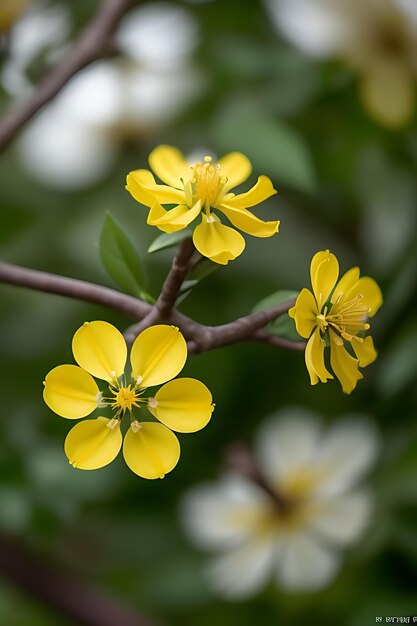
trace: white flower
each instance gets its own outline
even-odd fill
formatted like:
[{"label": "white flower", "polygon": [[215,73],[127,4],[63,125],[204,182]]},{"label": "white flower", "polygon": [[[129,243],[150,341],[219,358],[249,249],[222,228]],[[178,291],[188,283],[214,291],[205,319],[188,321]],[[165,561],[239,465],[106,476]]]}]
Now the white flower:
[{"label": "white flower", "polygon": [[371,494],[356,485],[374,462],[378,447],[378,439],[372,424],[365,419],[343,418],[324,432],[316,416],[298,408],[285,410],[263,425],[256,442],[255,457],[262,478],[256,481],[233,472],[224,475],[217,483],[196,487],[185,497],[181,511],[185,528],[196,545],[217,552],[209,567],[209,578],[213,587],[227,598],[242,598],[256,593],[272,576],[280,587],[290,591],[314,590],[324,587],[334,578],[341,564],[341,549],[355,541],[364,530],[369,520],[371,508]]},{"label": "white flower", "polygon": [[126,57],[98,61],[77,74],[50,105],[40,112],[22,134],[19,144],[21,160],[29,172],[44,184],[60,189],[79,189],[90,186],[102,178],[112,166],[121,146],[126,142],[130,143],[172,121],[192,99],[199,95],[203,85],[201,75],[191,66],[189,57],[197,42],[196,26],[190,13],[184,8],[171,3],[156,3],[136,8],[127,14],[116,36],[117,46]]},{"label": "white flower", "polygon": [[417,3],[413,0],[265,0],[273,20],[285,36],[296,46],[306,53],[316,57],[337,56],[344,60],[360,77],[360,92],[364,104],[372,116],[384,125],[395,128],[403,125],[409,121],[414,109],[414,92],[417,69]]}]

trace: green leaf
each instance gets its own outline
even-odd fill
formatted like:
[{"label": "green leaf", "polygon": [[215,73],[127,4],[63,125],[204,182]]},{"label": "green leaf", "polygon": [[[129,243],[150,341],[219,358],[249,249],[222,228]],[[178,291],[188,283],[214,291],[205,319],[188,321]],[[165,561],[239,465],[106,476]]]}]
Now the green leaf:
[{"label": "green leaf", "polygon": [[195,280],[199,281],[205,278],[215,271],[221,268],[223,266],[214,262],[207,258],[202,258],[194,267],[188,276],[189,280]]},{"label": "green leaf", "polygon": [[270,175],[279,187],[284,184],[307,193],[314,191],[316,183],[312,160],[307,146],[301,134],[281,120],[275,118],[247,103],[243,106],[233,102],[216,120],[213,130],[216,143],[222,151],[239,150],[248,155],[254,164],[254,168],[257,173]]},{"label": "green leaf", "polygon": [[299,292],[290,290],[279,290],[261,300],[261,301],[257,303],[253,309],[253,313],[262,310],[269,309],[278,305],[286,302],[296,298]]},{"label": "green leaf", "polygon": [[189,295],[194,287],[202,280],[221,267],[221,265],[213,262],[209,259],[203,258],[196,264],[189,274],[187,280],[182,284],[179,296],[177,299],[176,303],[179,304]]},{"label": "green leaf", "polygon": [[160,235],[152,242],[147,251],[149,253],[153,253],[161,250],[170,248],[175,246],[180,243],[188,237],[192,236],[192,229],[187,228],[173,233],[164,233]]},{"label": "green leaf", "polygon": [[101,260],[104,267],[111,278],[126,292],[132,295],[148,301],[153,301],[152,297],[146,292],[144,288],[146,281],[143,271],[141,267],[141,262],[132,244],[123,230],[114,219],[109,212],[107,212],[100,236],[99,245],[99,251]]},{"label": "green leaf", "polygon": [[[284,314],[268,325],[267,330],[272,334],[295,341],[301,339],[296,330],[294,322],[287,314]],[[298,296],[298,292],[287,290],[280,290],[268,296],[262,300],[254,307],[253,312],[264,310],[271,308],[294,299]]]}]

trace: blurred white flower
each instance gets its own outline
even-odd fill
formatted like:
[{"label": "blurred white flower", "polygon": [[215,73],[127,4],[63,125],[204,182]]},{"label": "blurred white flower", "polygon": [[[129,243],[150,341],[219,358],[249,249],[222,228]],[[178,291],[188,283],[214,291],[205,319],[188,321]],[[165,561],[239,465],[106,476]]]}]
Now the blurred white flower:
[{"label": "blurred white flower", "polygon": [[[109,59],[96,62],[76,75],[56,99],[38,115],[22,134],[19,145],[21,160],[31,174],[48,186],[63,189],[79,189],[90,186],[102,178],[113,164],[120,147],[126,142],[132,143],[138,138],[153,132],[174,119],[202,89],[202,76],[191,66],[189,56],[196,44],[196,28],[189,13],[182,7],[166,3],[156,3],[137,8],[127,15],[117,35],[117,45],[127,58]],[[181,25],[181,42],[177,38],[179,22]],[[170,36],[171,31],[176,33],[175,37]]]},{"label": "blurred white flower", "polygon": [[413,114],[414,104],[415,79],[417,74],[417,1],[411,0],[265,0],[273,20],[282,33],[296,46],[306,53],[316,57],[338,56],[359,75],[361,98],[369,113],[385,126],[396,128],[406,124]]},{"label": "blurred white flower", "polygon": [[357,487],[357,483],[374,463],[378,449],[378,438],[371,422],[351,417],[342,418],[325,432],[316,416],[299,408],[285,409],[261,427],[255,448],[256,467],[260,477],[253,473],[251,478],[235,471],[227,473],[215,484],[197,486],[186,495],[181,510],[184,527],[197,546],[217,552],[208,569],[210,583],[220,594],[230,598],[243,598],[255,593],[272,577],[280,587],[290,591],[316,590],[325,586],[334,578],[341,564],[341,549],[355,541],[364,530],[369,520],[372,500],[368,491]]},{"label": "blurred white flower", "polygon": [[[70,27],[70,21],[68,10],[62,6],[45,6],[40,2],[25,2],[30,7],[15,24],[10,36],[7,58],[3,64],[0,76],[2,84],[8,94],[15,98],[20,99],[26,97],[33,87],[31,82],[26,75],[26,70],[33,59],[44,51],[48,50],[47,60],[52,62],[57,54],[63,54],[63,43],[69,35]],[[23,0],[18,0],[17,4],[21,4]]]},{"label": "blurred white flower", "polygon": [[137,8],[129,13],[121,23],[116,39],[119,48],[130,58],[150,68],[157,69],[169,69],[182,64],[189,56],[196,46],[198,40],[196,24],[188,10],[183,7],[166,2],[155,2]]}]

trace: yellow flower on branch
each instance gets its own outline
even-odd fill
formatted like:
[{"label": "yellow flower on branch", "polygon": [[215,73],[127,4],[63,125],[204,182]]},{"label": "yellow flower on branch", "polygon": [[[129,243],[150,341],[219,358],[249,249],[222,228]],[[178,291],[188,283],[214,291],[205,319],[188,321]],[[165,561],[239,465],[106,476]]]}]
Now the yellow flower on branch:
[{"label": "yellow flower on branch", "polygon": [[[86,323],[75,333],[72,343],[73,354],[78,366],[69,364],[58,366],[49,372],[44,383],[44,401],[56,414],[68,419],[78,419],[90,415],[94,410],[106,408],[112,411],[112,418],[102,416],[77,423],[66,436],[64,450],[73,467],[87,470],[100,468],[114,460],[123,444],[123,455],[128,466],[135,474],[148,479],[162,478],[177,465],[180,454],[180,445],[173,431],[188,433],[200,430],[209,422],[213,409],[211,393],[203,383],[191,378],[175,378],[183,368],[187,357],[187,344],[178,328],[167,325],[156,325],[145,330],[135,339],[130,356],[131,374],[126,376],[127,346],[122,334],[112,325],[102,320]],[[120,425],[125,414],[129,416],[130,424],[123,440]],[[92,376],[107,382],[107,390],[102,393]],[[148,388],[165,383],[153,396],[149,395]],[[135,416],[135,412],[143,413],[146,408],[148,412],[145,422]],[[150,421],[151,415],[159,421]]]},{"label": "yellow flower on branch", "polygon": [[248,179],[253,168],[247,157],[238,152],[228,154],[215,163],[208,155],[204,160],[191,166],[180,151],[173,147],[161,145],[150,153],[149,162],[153,171],[164,184],[157,184],[153,174],[148,170],[142,169],[133,171],[128,174],[126,188],[138,202],[150,208],[147,223],[167,233],[171,233],[184,229],[200,215],[201,221],[193,231],[193,241],[196,248],[202,255],[220,264],[226,264],[241,254],[245,247],[245,241],[241,234],[233,228],[222,224],[217,212],[224,214],[231,224],[245,233],[258,237],[270,237],[278,231],[279,221],[262,221],[247,209],[260,203],[276,193],[271,181],[267,176],[260,176],[256,184],[246,193],[236,195],[230,190]]},{"label": "yellow flower on branch", "polygon": [[325,338],[330,342],[330,363],[334,373],[341,383],[343,391],[348,394],[352,392],[358,382],[363,376],[359,369],[368,365],[376,359],[377,354],[370,336],[362,336],[371,327],[367,319],[374,316],[383,302],[381,290],[373,279],[368,277],[360,277],[359,267],[350,268],[338,282],[339,266],[337,258],[327,250],[316,253],[311,262],[310,273],[313,292],[305,288],[299,293],[294,307],[289,310],[289,314],[295,321],[297,332],[308,341],[305,352],[305,360],[312,385],[332,379],[332,375],[326,368],[324,358]]}]

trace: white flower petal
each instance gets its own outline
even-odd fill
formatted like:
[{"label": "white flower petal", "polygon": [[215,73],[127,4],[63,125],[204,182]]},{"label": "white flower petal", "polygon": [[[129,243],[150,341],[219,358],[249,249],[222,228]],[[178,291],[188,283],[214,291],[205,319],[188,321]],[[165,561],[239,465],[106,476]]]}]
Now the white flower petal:
[{"label": "white flower petal", "polygon": [[326,478],[318,485],[316,493],[321,495],[338,494],[344,492],[357,482],[372,466],[375,461],[379,448],[379,438],[374,424],[370,421],[346,417],[334,425],[327,433],[321,445],[318,460],[326,474]]},{"label": "white flower petal", "polygon": [[332,54],[339,50],[347,36],[347,24],[343,14],[340,10],[341,6],[340,0],[334,0],[330,3],[323,0],[265,0],[272,19],[281,32],[296,46],[309,55],[321,57]]},{"label": "white flower petal", "polygon": [[266,478],[274,485],[278,485],[280,480],[284,479],[295,471],[304,469],[315,462],[319,444],[320,434],[320,422],[315,414],[298,407],[291,407],[285,409],[263,424],[259,430],[255,445],[255,453],[258,463]]},{"label": "white flower petal", "polygon": [[184,7],[166,2],[154,2],[154,3],[142,6],[130,11],[123,21],[116,36],[117,44],[124,53],[132,59],[139,62],[152,69],[171,68],[177,66],[183,62],[193,50],[197,42],[197,29],[196,24],[190,12]]},{"label": "white flower petal", "polygon": [[278,583],[287,590],[298,591],[315,590],[326,586],[334,577],[339,567],[340,559],[337,553],[326,548],[316,540],[304,534],[289,535],[284,545],[284,549],[282,553],[282,557],[278,562],[278,571],[277,569]]},{"label": "white flower petal", "polygon": [[276,543],[274,537],[270,535],[261,539],[253,539],[236,548],[213,560],[208,570],[209,579],[212,587],[225,597],[231,599],[238,599],[250,596],[257,592],[266,582],[272,573],[276,557]]},{"label": "white flower petal", "polygon": [[63,189],[79,189],[87,187],[97,181],[107,170],[111,165],[115,156],[113,146],[103,134],[86,125],[69,121],[53,108],[47,108],[27,127],[20,138],[19,149],[21,160],[29,172],[42,183],[52,188]]},{"label": "white flower petal", "polygon": [[320,512],[310,523],[310,529],[318,533],[326,540],[341,545],[346,545],[354,541],[363,532],[369,521],[372,504],[372,500],[370,494],[364,491],[359,491],[337,497],[328,498],[317,503],[320,508]]},{"label": "white flower petal", "polygon": [[403,12],[405,20],[411,22],[410,25],[411,28],[416,27],[417,23],[417,4],[415,0],[393,0],[394,4]]},{"label": "white flower petal", "polygon": [[123,68],[116,62],[108,60],[101,60],[94,63],[84,69],[74,77],[64,89],[54,104],[67,119],[87,124],[98,128],[107,126],[115,122],[123,116],[124,95],[123,90],[123,81],[124,75]]},{"label": "white flower petal", "polygon": [[190,491],[183,500],[180,512],[183,524],[195,544],[203,548],[223,548],[237,545],[246,539],[252,533],[253,521],[264,508],[268,497],[255,485],[243,478],[231,474],[226,476],[216,484],[199,486]]},{"label": "white flower petal", "polygon": [[156,125],[167,122],[179,114],[200,92],[203,87],[203,78],[198,72],[189,66],[185,66],[177,69],[163,70],[146,69],[132,66],[126,73],[124,107],[124,116],[134,127],[148,129],[148,125]]}]

